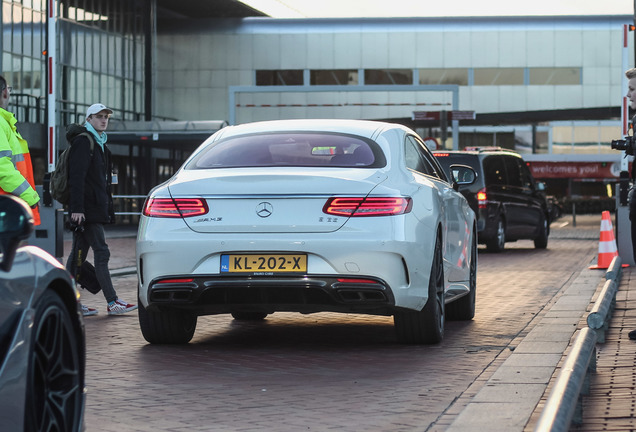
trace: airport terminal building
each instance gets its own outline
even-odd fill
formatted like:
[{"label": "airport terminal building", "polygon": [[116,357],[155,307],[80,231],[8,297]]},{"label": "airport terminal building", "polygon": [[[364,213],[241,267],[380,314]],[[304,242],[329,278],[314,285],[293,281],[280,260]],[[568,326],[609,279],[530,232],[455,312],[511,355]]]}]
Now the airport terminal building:
[{"label": "airport terminal building", "polygon": [[[47,169],[47,113],[54,108],[57,149],[65,148],[64,125],[81,120],[88,105],[100,101],[115,110],[109,134],[120,178],[117,194],[146,194],[152,186],[168,178],[203,138],[224,125],[280,118],[355,118],[385,120],[408,125],[433,144],[447,149],[494,145],[515,149],[538,167],[555,194],[586,195],[602,194],[618,177],[621,153],[610,149],[609,142],[622,137],[621,106],[625,91],[623,70],[634,65],[633,34],[623,32],[633,16],[485,17],[434,18],[274,19],[236,0],[106,0],[99,2],[92,0],[2,0],[2,71],[14,90],[11,107],[33,151],[37,183]],[[51,63],[46,55],[50,19],[55,19],[55,59]],[[46,101],[53,81],[55,107]],[[585,165],[577,172],[562,166],[573,163]],[[55,81],[48,79],[53,69]]]}]

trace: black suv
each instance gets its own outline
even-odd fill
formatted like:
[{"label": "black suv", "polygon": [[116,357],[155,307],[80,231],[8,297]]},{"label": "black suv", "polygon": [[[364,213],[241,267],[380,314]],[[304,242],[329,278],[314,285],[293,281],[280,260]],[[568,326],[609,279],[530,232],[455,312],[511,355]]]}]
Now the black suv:
[{"label": "black suv", "polygon": [[459,164],[471,166],[477,172],[477,179],[472,185],[460,186],[459,190],[466,198],[477,216],[478,240],[480,244],[486,244],[488,251],[499,252],[503,250],[506,242],[527,239],[534,240],[535,247],[542,249],[547,247],[549,232],[549,217],[543,183],[535,182],[526,164],[520,155],[512,151],[496,147],[494,148],[478,148],[462,151],[437,151],[433,152],[442,166],[450,177],[450,165]]}]

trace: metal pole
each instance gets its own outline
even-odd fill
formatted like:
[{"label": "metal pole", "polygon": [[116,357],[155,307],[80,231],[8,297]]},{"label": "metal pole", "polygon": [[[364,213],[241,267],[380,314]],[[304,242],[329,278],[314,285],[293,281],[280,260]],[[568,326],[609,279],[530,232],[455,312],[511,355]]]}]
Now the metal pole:
[{"label": "metal pole", "polygon": [[143,30],[144,34],[144,85],[145,89],[144,94],[144,116],[143,120],[147,121],[151,121],[153,116],[153,109],[154,75],[153,60],[154,56],[153,49],[156,36],[155,16],[156,10],[156,0],[146,0],[144,3]]},{"label": "metal pole", "polygon": [[48,146],[47,148],[48,156],[48,171],[51,172],[55,169],[57,154],[56,149],[55,118],[56,108],[55,110],[56,98],[56,63],[55,59],[56,53],[56,4],[55,0],[48,0],[47,5],[47,46],[46,50],[47,54],[47,115]]}]

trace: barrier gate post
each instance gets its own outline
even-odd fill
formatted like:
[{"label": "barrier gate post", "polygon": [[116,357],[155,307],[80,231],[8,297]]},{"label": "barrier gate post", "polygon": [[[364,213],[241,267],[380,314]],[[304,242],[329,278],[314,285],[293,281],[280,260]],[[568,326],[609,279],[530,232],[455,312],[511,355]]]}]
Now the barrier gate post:
[{"label": "barrier gate post", "polygon": [[39,247],[47,252],[61,261],[64,255],[63,247],[64,211],[62,205],[53,199],[51,205],[43,205],[44,201],[43,196],[43,186],[36,186],[36,190],[41,199],[39,208],[41,221],[40,225],[35,227],[34,231],[28,240],[28,244]]}]

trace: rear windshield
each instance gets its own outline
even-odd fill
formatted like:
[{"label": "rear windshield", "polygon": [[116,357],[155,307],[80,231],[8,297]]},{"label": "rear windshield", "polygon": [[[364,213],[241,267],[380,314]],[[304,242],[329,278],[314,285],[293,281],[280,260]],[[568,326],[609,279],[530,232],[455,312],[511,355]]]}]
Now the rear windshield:
[{"label": "rear windshield", "polygon": [[294,132],[251,135],[232,137],[211,144],[200,152],[186,165],[185,169],[199,169],[243,167],[292,166],[325,167],[351,167],[372,168],[385,166],[386,162],[383,152],[375,142],[357,136],[331,133],[304,133]]},{"label": "rear windshield", "polygon": [[453,178],[450,172],[450,165],[457,164],[466,165],[471,167],[477,172],[478,176],[481,176],[481,172],[478,155],[470,154],[455,153],[437,152],[433,152],[434,155],[439,163],[442,167],[449,178]]}]

